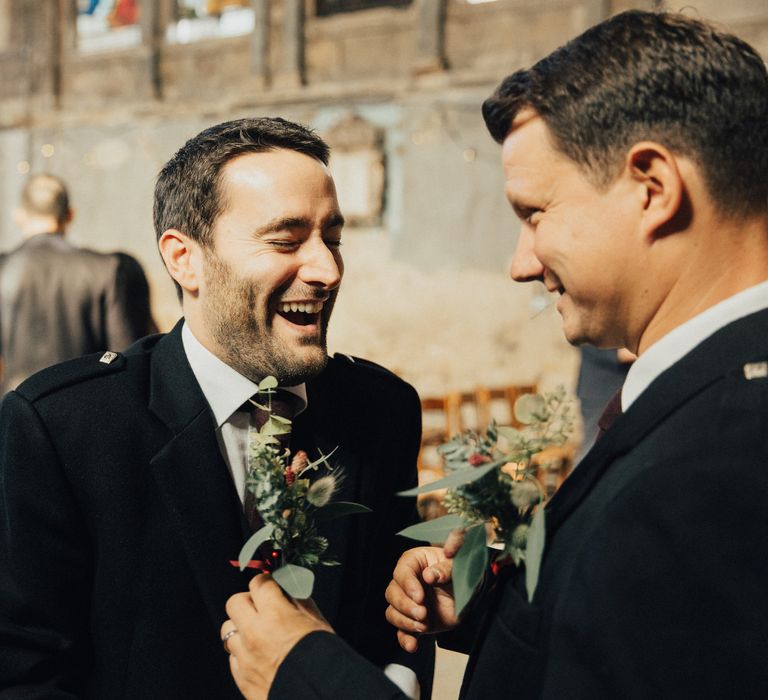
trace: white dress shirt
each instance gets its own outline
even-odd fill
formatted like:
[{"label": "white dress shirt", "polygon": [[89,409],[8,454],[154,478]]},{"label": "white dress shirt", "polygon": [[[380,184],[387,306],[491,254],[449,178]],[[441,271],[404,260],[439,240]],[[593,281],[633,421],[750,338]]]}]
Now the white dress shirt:
[{"label": "white dress shirt", "polygon": [[631,405],[648,387],[661,374],[706,339],[722,328],[732,322],[756,312],[768,308],[768,280],[745,290],[711,307],[669,332],[645,351],[633,364],[629,370],[621,393],[622,409],[625,413]]},{"label": "white dress shirt", "polygon": [[[247,473],[248,435],[251,414],[237,410],[258,391],[258,386],[222,361],[201,344],[185,322],[182,328],[182,343],[191,368],[212,411],[216,422],[216,435],[222,455],[230,471],[240,499],[244,502],[246,477]],[[385,667],[384,672],[411,700],[419,700],[420,688],[416,675],[410,668],[397,664],[391,664]],[[307,408],[307,397],[305,383],[291,387],[281,387],[297,396],[301,402],[296,416]]]},{"label": "white dress shirt", "polygon": [[[250,425],[250,413],[237,410],[259,390],[257,384],[246,378],[217,357],[200,343],[185,322],[182,329],[182,342],[188,361],[206,399],[211,407],[216,423],[216,435],[222,455],[232,475],[236,489],[242,502],[244,501],[248,448],[248,433]],[[298,396],[300,404],[297,414],[302,412],[307,406],[306,388],[304,384],[292,387],[280,387]]]}]

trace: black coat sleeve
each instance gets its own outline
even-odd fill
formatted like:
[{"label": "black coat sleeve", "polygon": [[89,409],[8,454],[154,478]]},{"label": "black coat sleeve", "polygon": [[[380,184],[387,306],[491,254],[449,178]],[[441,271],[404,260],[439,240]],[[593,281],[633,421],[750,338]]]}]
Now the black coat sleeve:
[{"label": "black coat sleeve", "polygon": [[85,670],[91,661],[87,638],[90,585],[90,556],[87,549],[88,537],[53,445],[44,426],[33,405],[15,392],[8,393],[0,406],[0,698],[71,698],[83,695]]},{"label": "black coat sleeve", "polygon": [[293,648],[280,667],[269,693],[269,700],[320,700],[324,699],[335,700],[408,700],[406,696],[375,666],[359,655],[337,636],[326,632],[315,632],[306,636]]}]

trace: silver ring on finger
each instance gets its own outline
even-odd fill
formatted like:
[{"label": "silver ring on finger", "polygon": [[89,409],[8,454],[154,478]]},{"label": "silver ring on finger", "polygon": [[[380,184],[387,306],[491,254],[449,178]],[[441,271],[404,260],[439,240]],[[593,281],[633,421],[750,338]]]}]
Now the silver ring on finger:
[{"label": "silver ring on finger", "polygon": [[231,654],[231,653],[228,647],[228,640],[236,634],[238,634],[238,629],[234,628],[226,633],[222,638],[222,644],[224,649],[227,654]]}]

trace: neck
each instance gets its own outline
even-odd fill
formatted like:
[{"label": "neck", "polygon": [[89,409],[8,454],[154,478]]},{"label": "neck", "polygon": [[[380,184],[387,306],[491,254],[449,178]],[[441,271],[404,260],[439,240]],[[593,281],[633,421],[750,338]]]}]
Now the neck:
[{"label": "neck", "polygon": [[48,234],[63,235],[64,229],[62,225],[53,218],[42,218],[29,220],[22,226],[22,233],[26,239],[39,234]]},{"label": "neck", "polygon": [[650,271],[649,278],[661,282],[661,288],[666,289],[639,338],[636,351],[640,354],[672,330],[711,307],[740,292],[768,279],[768,221],[762,217],[736,223],[720,220],[684,233],[687,239],[660,241],[659,244],[668,244],[667,252],[673,253],[665,259],[659,259],[656,271]]}]

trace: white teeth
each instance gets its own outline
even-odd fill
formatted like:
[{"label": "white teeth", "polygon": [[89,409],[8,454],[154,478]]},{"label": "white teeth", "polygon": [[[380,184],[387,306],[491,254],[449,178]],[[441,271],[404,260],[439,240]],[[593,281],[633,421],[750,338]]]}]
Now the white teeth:
[{"label": "white teeth", "polygon": [[299,312],[313,314],[318,313],[322,310],[324,302],[320,301],[316,302],[298,302],[280,303],[278,306],[278,310],[283,313],[294,312]]}]

